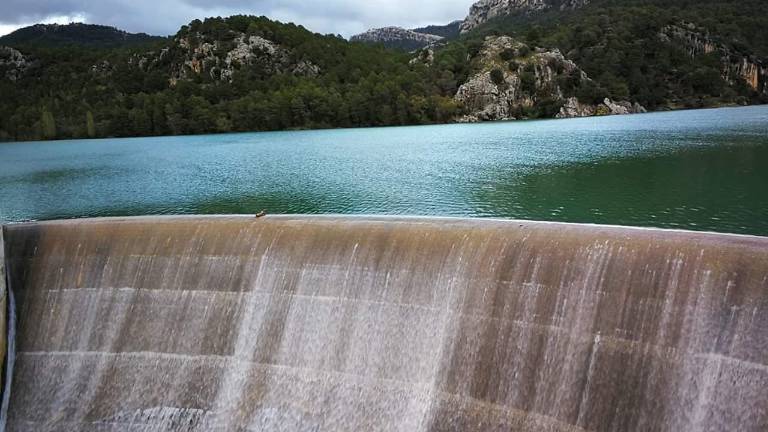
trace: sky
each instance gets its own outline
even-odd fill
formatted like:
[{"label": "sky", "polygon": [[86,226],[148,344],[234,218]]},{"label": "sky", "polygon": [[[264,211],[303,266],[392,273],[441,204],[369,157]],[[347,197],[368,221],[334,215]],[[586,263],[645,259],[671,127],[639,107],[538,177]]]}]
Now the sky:
[{"label": "sky", "polygon": [[433,24],[445,24],[465,17],[473,0],[0,0],[0,35],[7,34],[18,28],[37,23],[57,23],[82,22],[112,26],[131,32],[143,32],[155,35],[166,35],[175,34],[179,27],[196,18],[241,14],[264,15],[272,19],[300,24],[315,32],[340,34],[346,37],[359,33],[371,28],[394,25],[410,28]]}]

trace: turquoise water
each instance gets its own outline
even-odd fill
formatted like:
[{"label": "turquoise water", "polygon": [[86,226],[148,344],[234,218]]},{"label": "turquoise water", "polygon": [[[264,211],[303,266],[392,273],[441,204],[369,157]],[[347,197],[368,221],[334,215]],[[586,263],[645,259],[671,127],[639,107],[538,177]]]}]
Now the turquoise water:
[{"label": "turquoise water", "polygon": [[511,218],[630,225],[768,235],[768,106],[578,119],[435,126],[68,141],[0,144],[0,221],[120,215],[254,213],[263,209],[270,213],[401,214]]}]

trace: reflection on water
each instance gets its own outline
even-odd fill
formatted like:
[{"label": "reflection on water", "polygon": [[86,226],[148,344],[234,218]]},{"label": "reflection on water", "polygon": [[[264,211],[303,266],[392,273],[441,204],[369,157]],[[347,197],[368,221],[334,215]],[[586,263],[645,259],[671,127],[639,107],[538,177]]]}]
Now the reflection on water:
[{"label": "reflection on water", "polygon": [[768,161],[768,145],[758,145],[751,139],[739,139],[736,146],[723,145],[709,148],[685,149],[670,154],[612,159],[595,162],[583,162],[543,169],[523,175],[501,173],[495,182],[479,190],[475,199],[482,215],[502,215],[513,218],[662,227],[768,235],[768,172],[765,168]]},{"label": "reflection on water", "polygon": [[206,136],[0,144],[0,220],[40,219],[112,215],[252,213],[265,209],[271,213],[365,213],[495,217],[664,227],[768,235],[768,116],[768,106],[556,121],[514,122],[487,124],[216,135]]}]

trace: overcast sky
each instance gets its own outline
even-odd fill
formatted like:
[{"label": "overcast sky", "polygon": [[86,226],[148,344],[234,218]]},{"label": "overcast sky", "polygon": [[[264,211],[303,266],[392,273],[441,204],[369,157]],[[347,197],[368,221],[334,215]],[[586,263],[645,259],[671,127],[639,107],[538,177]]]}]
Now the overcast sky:
[{"label": "overcast sky", "polygon": [[301,24],[315,32],[340,34],[347,36],[365,31],[369,28],[395,25],[409,28],[432,24],[445,24],[465,17],[473,0],[0,0],[0,35],[8,33],[18,28],[36,23],[56,23],[81,22],[110,25],[132,32],[144,32],[157,35],[174,34],[180,26],[196,18],[242,14],[264,15],[281,21]]}]

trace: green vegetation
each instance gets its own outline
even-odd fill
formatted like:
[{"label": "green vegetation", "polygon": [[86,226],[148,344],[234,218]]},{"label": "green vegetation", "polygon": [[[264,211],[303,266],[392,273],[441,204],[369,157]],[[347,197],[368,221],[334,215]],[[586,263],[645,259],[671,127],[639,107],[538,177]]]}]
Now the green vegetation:
[{"label": "green vegetation", "polygon": [[492,82],[497,85],[501,85],[505,83],[505,77],[503,71],[497,68],[495,68],[490,71],[490,77]]},{"label": "green vegetation", "polygon": [[494,20],[479,28],[455,43],[472,44],[490,34],[509,34],[532,45],[558,49],[596,81],[598,85],[581,87],[579,97],[582,101],[599,100],[607,96],[620,100],[627,99],[653,109],[668,107],[695,107],[768,102],[767,96],[758,94],[738,78],[731,86],[722,78],[721,52],[691,56],[684,42],[665,35],[667,26],[682,26],[691,22],[704,38],[709,34],[713,43],[724,46],[731,57],[746,56],[768,57],[768,17],[765,13],[765,2],[761,0],[683,0],[672,2],[664,0],[594,0],[589,6],[573,12],[553,10],[541,14],[509,16]]},{"label": "green vegetation", "polygon": [[450,39],[458,37],[460,34],[460,26],[462,22],[461,20],[457,20],[446,25],[433,25],[425,27],[413,29],[417,32],[434,35],[444,37],[442,38]]},{"label": "green vegetation", "polygon": [[[274,22],[262,17],[235,16],[227,19],[216,18],[194,22],[182,28],[176,38],[187,37],[200,43],[220,41],[216,55],[222,57],[232,46],[237,31],[266,38],[290,51],[290,64],[306,61],[318,66],[321,72],[315,76],[270,71],[258,65],[237,70],[231,82],[219,80],[204,72],[168,85],[174,70],[185,61],[185,53],[176,42],[162,57],[156,47],[97,50],[75,46],[58,47],[34,46],[25,51],[40,63],[26,72],[23,79],[17,82],[0,79],[0,139],[27,140],[57,138],[160,135],[263,130],[418,124],[450,121],[460,109],[451,97],[458,86],[450,70],[430,69],[423,65],[409,65],[410,55],[367,45],[350,43],[337,36],[314,34],[299,26]],[[142,57],[159,60],[155,66],[143,70],[138,64]]]},{"label": "green vegetation", "polygon": [[[375,46],[348,42],[338,36],[315,34],[298,25],[277,23],[262,17],[239,16],[196,20],[181,29],[174,39],[150,39],[136,45],[42,42],[33,38],[15,45],[31,63],[18,80],[4,78],[7,66],[0,65],[0,140],[21,140],[206,133],[240,131],[421,124],[451,121],[464,112],[453,98],[461,84],[484,67],[475,61],[487,34],[509,34],[526,43],[525,47],[500,54],[504,64],[492,71],[494,83],[504,84],[504,70],[519,74],[522,90],[532,95],[536,90],[536,71],[519,68],[536,47],[557,48],[594,80],[582,82],[580,74],[562,75],[557,80],[565,95],[575,95],[584,103],[601,102],[605,97],[639,103],[650,109],[709,106],[768,102],[768,92],[757,92],[741,79],[725,82],[720,52],[691,56],[684,42],[668,37],[668,27],[692,23],[726,48],[731,58],[768,56],[768,22],[762,0],[682,0],[674,3],[658,0],[595,0],[587,7],[574,11],[556,11],[499,18],[434,50],[434,60],[424,52],[419,56]],[[289,58],[279,68],[261,61],[248,66],[234,62],[231,79],[222,79],[220,67],[182,75],[179,71],[199,60],[178,42],[183,38],[195,47],[212,43],[211,56],[223,63],[240,34],[262,37],[285,49]],[[552,117],[562,102],[543,100],[522,115],[530,117]],[[87,34],[95,29],[84,26],[73,40],[104,37]],[[296,65],[316,65],[318,73],[296,73]]]},{"label": "green vegetation", "polygon": [[149,35],[142,33],[135,34],[124,32],[113,27],[89,24],[76,23],[71,25],[41,24],[22,28],[0,38],[0,45],[17,47],[32,46],[43,46],[52,47],[73,45],[97,48],[113,48],[144,44],[152,42],[163,42],[165,38]]}]

